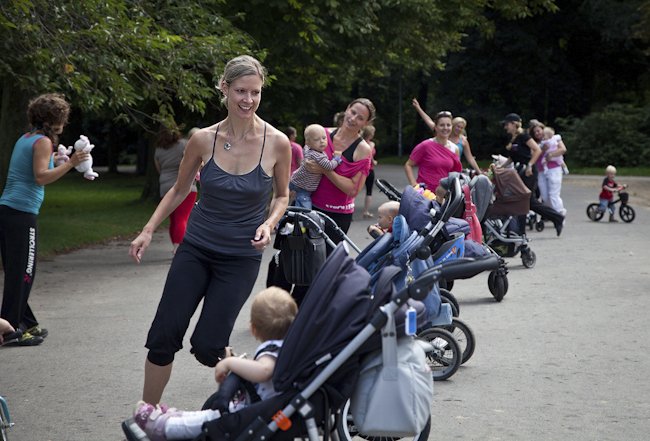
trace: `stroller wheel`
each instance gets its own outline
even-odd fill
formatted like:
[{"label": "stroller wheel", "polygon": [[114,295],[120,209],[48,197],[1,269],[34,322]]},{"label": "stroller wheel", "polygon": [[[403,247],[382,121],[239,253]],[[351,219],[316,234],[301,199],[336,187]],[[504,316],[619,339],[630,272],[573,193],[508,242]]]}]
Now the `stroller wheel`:
[{"label": "stroller wheel", "polygon": [[432,352],[427,352],[427,359],[434,381],[441,381],[450,378],[458,369],[462,362],[462,354],[460,346],[451,333],[444,329],[435,327],[426,329],[418,334],[418,338],[432,344],[434,348]]},{"label": "stroller wheel", "polygon": [[624,222],[628,223],[632,222],[635,218],[635,212],[633,208],[626,204],[621,204],[620,208],[619,209],[619,214],[621,218]]},{"label": "stroller wheel", "polygon": [[601,212],[597,209],[599,209],[599,204],[597,203],[593,203],[588,206],[586,211],[588,218],[594,221],[599,221],[604,216],[604,212]]},{"label": "stroller wheel", "polygon": [[439,287],[448,291],[451,291],[453,288],[454,284],[454,280],[439,279]]},{"label": "stroller wheel", "polygon": [[536,231],[540,232],[544,230],[544,222],[541,220],[535,224],[535,227]]},{"label": "stroller wheel", "polygon": [[521,250],[521,254],[522,264],[527,268],[532,268],[535,266],[536,262],[536,254],[530,248],[526,248]]},{"label": "stroller wheel", "polygon": [[460,306],[456,298],[449,290],[440,287],[440,293],[441,301],[445,303],[449,303],[452,309],[452,313],[453,317],[458,317],[460,310]]},{"label": "stroller wheel", "polygon": [[470,359],[474,352],[476,344],[476,340],[473,332],[469,326],[466,323],[459,319],[454,317],[452,320],[452,324],[443,328],[450,332],[460,346],[462,355],[461,364],[463,364]]},{"label": "stroller wheel", "polygon": [[406,437],[402,438],[392,437],[369,436],[359,433],[355,425],[351,414],[350,413],[350,401],[348,400],[342,409],[336,425],[336,431],[340,441],[350,441],[356,437],[372,441],[396,441],[401,439],[405,440],[410,439],[414,441],[427,441],[430,433],[431,425],[431,416],[422,431],[414,437]]},{"label": "stroller wheel", "polygon": [[508,282],[507,275],[498,273],[498,269],[490,273],[488,277],[488,286],[491,293],[497,302],[501,302],[503,298],[507,292],[508,288]]}]

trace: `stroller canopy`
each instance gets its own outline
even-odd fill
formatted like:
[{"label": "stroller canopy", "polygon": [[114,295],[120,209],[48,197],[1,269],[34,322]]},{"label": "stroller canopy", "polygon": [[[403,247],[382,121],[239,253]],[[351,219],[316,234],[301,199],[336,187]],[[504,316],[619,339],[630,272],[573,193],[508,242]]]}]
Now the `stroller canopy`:
[{"label": "stroller canopy", "polygon": [[305,383],[320,371],[321,366],[335,356],[366,325],[372,305],[370,290],[370,274],[349,256],[345,245],[341,242],[328,258],[311,285],[300,307],[299,311],[286,336],[275,367],[273,381],[276,390],[285,391]]}]

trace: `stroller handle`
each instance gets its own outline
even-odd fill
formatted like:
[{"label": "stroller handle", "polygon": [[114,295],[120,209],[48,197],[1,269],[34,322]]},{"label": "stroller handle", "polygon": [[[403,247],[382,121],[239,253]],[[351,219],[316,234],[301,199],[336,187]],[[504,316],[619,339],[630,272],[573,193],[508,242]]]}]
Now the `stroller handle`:
[{"label": "stroller handle", "polygon": [[445,223],[456,213],[463,202],[463,197],[460,182],[460,175],[457,173],[450,173],[448,178],[449,196],[441,208],[442,213],[436,222],[437,213],[432,209],[432,220],[418,233],[425,238],[419,248],[410,257],[410,261],[417,259],[426,260],[431,254],[429,246],[433,241],[438,232],[442,229]]}]

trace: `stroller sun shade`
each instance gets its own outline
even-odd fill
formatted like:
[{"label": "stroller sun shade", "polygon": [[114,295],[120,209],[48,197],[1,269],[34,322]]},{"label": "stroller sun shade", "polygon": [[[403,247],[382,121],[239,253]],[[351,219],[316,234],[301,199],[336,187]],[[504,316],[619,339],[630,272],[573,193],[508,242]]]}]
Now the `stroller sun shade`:
[{"label": "stroller sun shade", "polygon": [[494,172],[494,176],[496,191],[496,197],[494,202],[489,209],[489,215],[494,216],[504,216],[526,215],[530,208],[530,204],[531,190],[526,187],[516,170],[513,168],[496,168]]}]

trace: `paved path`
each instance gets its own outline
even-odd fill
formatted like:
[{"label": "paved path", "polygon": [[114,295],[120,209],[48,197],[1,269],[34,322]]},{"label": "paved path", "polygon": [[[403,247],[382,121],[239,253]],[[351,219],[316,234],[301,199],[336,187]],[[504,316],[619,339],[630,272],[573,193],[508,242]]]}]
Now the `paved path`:
[{"label": "paved path", "polygon": [[[638,218],[631,224],[594,223],[585,218],[584,209],[596,196],[600,178],[575,178],[570,175],[562,192],[570,213],[562,237],[556,238],[552,228],[530,233],[539,260],[535,269],[524,269],[518,258],[510,259],[510,289],[502,304],[493,301],[487,289],[486,274],[456,284],[454,290],[461,303],[461,317],[474,329],[478,340],[475,356],[448,381],[436,384],[435,421],[430,440],[646,440],[650,429],[650,328],[646,325],[650,304],[650,211],[646,198],[632,196]],[[126,242],[111,243],[40,261],[31,303],[51,335],[40,348],[0,348],[0,393],[8,399],[16,426],[10,433],[12,441],[123,440],[119,424],[130,413],[141,392],[145,337],[159,298],[171,257],[167,235],[160,231],[140,266],[129,261]],[[212,371],[199,365],[190,354],[187,348],[180,352],[164,400],[180,408],[198,408],[213,389]],[[240,351],[253,352],[255,344],[247,333],[248,309],[246,305],[233,333],[232,344]],[[371,241],[364,230],[368,223],[356,216],[349,235],[362,247]],[[400,166],[380,167],[376,173],[401,187],[406,183]],[[262,289],[271,250],[267,250],[256,289]],[[634,180],[635,189],[650,188],[650,179]],[[387,200],[380,194],[375,194],[374,205]]]}]

